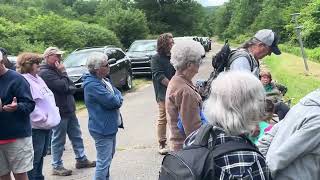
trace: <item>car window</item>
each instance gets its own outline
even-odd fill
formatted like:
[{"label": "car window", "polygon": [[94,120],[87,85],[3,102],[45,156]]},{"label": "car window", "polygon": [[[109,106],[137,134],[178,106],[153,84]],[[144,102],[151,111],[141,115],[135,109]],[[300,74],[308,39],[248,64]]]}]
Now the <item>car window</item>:
[{"label": "car window", "polygon": [[12,63],[16,63],[17,59],[17,56],[7,56],[8,60]]},{"label": "car window", "polygon": [[122,59],[126,56],[125,55],[122,51],[118,50],[116,52],[116,58],[117,60]]},{"label": "car window", "polygon": [[157,46],[157,42],[155,41],[140,41],[138,42],[134,42],[130,47],[128,51],[129,52],[134,52],[151,51],[155,51]]},{"label": "car window", "polygon": [[91,51],[87,51],[71,53],[64,61],[63,63],[66,68],[71,67],[76,67],[85,66],[88,57],[91,53],[92,52],[104,52],[101,50],[89,50]]},{"label": "car window", "polygon": [[115,51],[108,50],[106,53],[107,55],[109,60],[115,58],[116,59]]}]

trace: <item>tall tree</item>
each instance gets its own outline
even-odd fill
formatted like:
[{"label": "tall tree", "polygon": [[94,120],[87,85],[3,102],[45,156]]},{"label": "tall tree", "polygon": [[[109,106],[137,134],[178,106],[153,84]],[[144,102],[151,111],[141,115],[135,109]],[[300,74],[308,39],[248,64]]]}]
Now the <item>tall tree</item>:
[{"label": "tall tree", "polygon": [[173,32],[177,36],[187,35],[191,35],[199,33],[202,31],[205,14],[203,7],[195,0],[183,0],[185,1],[177,0],[135,0],[135,6],[140,9],[141,9],[146,13],[149,24],[150,31],[154,34],[158,34],[167,31]]},{"label": "tall tree", "polygon": [[225,4],[227,5],[220,6],[214,13],[212,21],[213,25],[213,34],[218,36],[223,37],[223,33],[224,33],[226,29],[229,25],[231,19],[232,13],[230,6],[230,4]]},{"label": "tall tree", "polygon": [[261,4],[263,0],[241,0],[239,1],[235,0],[231,0],[229,4],[232,4],[232,10],[233,10],[231,19],[228,27],[224,35],[227,37],[235,38],[237,36],[235,35],[244,34],[248,32],[249,32],[249,28],[255,19],[256,15],[260,12],[261,8]]},{"label": "tall tree", "polygon": [[102,24],[109,29],[114,31],[119,38],[121,42],[125,48],[128,48],[133,41],[137,39],[144,39],[148,35],[149,29],[148,31],[147,21],[145,15],[141,10],[135,9],[118,9],[108,12],[108,13],[105,17],[100,20],[102,20]]},{"label": "tall tree", "polygon": [[302,24],[303,28],[303,38],[306,45],[308,47],[312,48],[319,47],[320,43],[320,0],[316,0],[311,2],[305,7],[301,10],[301,16],[300,23]]},{"label": "tall tree", "polygon": [[286,10],[284,9],[290,6],[290,1],[284,0],[264,0],[263,4],[262,5],[262,9],[251,26],[251,31],[254,32],[260,29],[271,29],[279,34],[282,40],[286,39],[285,26],[288,22],[285,22],[287,18],[283,18],[289,16]]}]

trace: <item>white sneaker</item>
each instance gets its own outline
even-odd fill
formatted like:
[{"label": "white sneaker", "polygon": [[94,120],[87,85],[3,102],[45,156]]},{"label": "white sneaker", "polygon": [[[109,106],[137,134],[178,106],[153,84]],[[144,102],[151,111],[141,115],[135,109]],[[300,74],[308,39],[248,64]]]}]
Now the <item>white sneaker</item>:
[{"label": "white sneaker", "polygon": [[166,147],[166,145],[164,144],[160,144],[159,146],[159,150],[158,151],[160,155],[166,155],[169,151]]}]

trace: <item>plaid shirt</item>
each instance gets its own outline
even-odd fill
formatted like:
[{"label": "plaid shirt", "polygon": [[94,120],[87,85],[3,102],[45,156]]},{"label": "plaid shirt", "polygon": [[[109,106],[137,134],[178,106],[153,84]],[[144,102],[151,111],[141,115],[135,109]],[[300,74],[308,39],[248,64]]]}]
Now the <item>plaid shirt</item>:
[{"label": "plaid shirt", "polygon": [[[234,151],[221,156],[215,158],[215,176],[220,180],[271,180],[271,174],[268,168],[264,157],[258,153],[253,151]],[[239,136],[227,136],[224,131],[220,128],[214,127],[217,137],[213,143],[212,138],[209,139],[208,145],[209,147],[216,146],[231,141],[250,143],[246,138]],[[197,132],[197,130],[187,138],[186,143],[191,143]]]},{"label": "plaid shirt", "polygon": [[[234,152],[228,153],[222,156],[215,158],[215,173],[216,177],[219,177],[219,180],[231,180],[235,179],[240,180],[271,180],[271,174],[268,168],[264,157],[258,153],[253,151],[236,151]],[[223,143],[231,141],[236,141],[240,142],[251,143],[247,139],[240,136],[227,136],[224,131],[219,128],[220,132],[213,144],[212,140],[209,140],[209,147],[213,145],[217,146]],[[213,128],[218,129],[217,126]]]}]

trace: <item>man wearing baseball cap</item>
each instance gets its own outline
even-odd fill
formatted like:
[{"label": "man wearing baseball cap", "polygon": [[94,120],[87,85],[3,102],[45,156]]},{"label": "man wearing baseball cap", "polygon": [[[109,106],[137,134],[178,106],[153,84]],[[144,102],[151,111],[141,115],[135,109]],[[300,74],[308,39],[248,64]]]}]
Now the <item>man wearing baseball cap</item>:
[{"label": "man wearing baseball cap", "polygon": [[246,42],[231,55],[229,59],[230,68],[228,69],[233,70],[243,70],[250,71],[257,77],[259,77],[260,70],[259,65],[259,60],[263,59],[265,56],[270,55],[273,53],[280,56],[281,52],[278,46],[278,41],[279,39],[276,33],[269,29],[262,29],[257,32],[251,39]]},{"label": "man wearing baseball cap", "polygon": [[75,165],[77,169],[84,168],[95,167],[96,164],[95,161],[89,161],[86,156],[84,150],[83,140],[81,136],[81,131],[80,127],[75,111],[75,102],[73,94],[75,93],[75,86],[73,82],[68,78],[65,67],[61,62],[64,51],[59,50],[57,47],[49,47],[43,52],[44,60],[45,64],[40,66],[40,70],[39,75],[45,82],[49,88],[53,93],[55,97],[56,103],[59,109],[61,118],[60,122],[53,130],[51,145],[52,162],[53,170],[51,174],[61,176],[67,176],[72,174],[71,170],[64,168],[62,161],[62,157],[67,133],[72,145],[75,153],[76,159],[76,163]]}]

